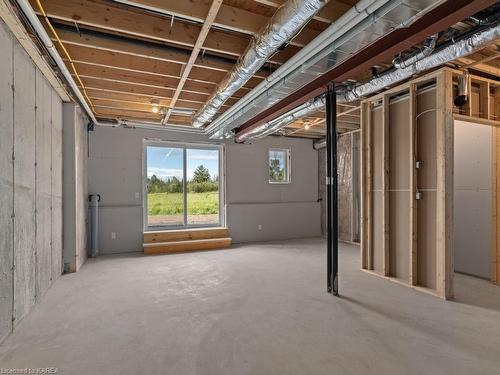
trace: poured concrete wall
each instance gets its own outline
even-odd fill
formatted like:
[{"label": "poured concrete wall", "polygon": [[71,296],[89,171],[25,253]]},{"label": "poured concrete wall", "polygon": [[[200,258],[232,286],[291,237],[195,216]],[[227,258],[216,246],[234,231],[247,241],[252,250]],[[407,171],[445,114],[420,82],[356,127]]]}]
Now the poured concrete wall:
[{"label": "poured concrete wall", "polygon": [[71,103],[66,103],[63,110],[64,134],[64,223],[64,249],[63,256],[64,268],[66,272],[77,272],[87,258],[88,252],[87,240],[88,236],[88,185],[87,168],[88,152],[87,131],[88,119],[78,105]]},{"label": "poured concrete wall", "polygon": [[62,272],[62,115],[62,101],[0,20],[0,106],[0,327],[0,341],[5,338],[33,307]]},{"label": "poured concrete wall", "polygon": [[461,272],[489,279],[491,272],[491,250],[493,206],[492,181],[492,127],[461,121],[454,121],[454,160],[455,164],[454,185],[454,258],[455,270]]},{"label": "poured concrete wall", "polygon": [[[312,146],[312,141],[300,139],[285,139],[272,137],[249,145],[226,144],[226,184],[227,224],[234,242],[241,242],[316,236],[320,235],[320,210],[318,200],[317,153]],[[141,129],[108,128],[98,127],[90,133],[89,192],[102,195],[99,217],[99,249],[102,254],[142,251],[143,213],[142,209],[143,195],[142,164],[143,142],[144,138],[178,142],[210,142],[205,135]],[[291,148],[292,183],[288,185],[269,185],[268,180],[268,150],[272,147]],[[115,232],[115,239],[110,234]]]}]

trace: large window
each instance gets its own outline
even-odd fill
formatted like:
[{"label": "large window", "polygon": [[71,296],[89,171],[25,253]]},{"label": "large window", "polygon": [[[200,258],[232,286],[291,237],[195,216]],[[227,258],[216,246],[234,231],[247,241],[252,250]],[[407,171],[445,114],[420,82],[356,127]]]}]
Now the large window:
[{"label": "large window", "polygon": [[221,147],[212,145],[189,145],[153,142],[146,142],[145,149],[145,188],[146,192],[145,207],[145,224],[148,229],[205,226],[216,226],[223,225],[222,195],[220,186],[221,178]]},{"label": "large window", "polygon": [[290,182],[290,150],[286,149],[269,149],[269,183],[278,183],[285,184]]}]

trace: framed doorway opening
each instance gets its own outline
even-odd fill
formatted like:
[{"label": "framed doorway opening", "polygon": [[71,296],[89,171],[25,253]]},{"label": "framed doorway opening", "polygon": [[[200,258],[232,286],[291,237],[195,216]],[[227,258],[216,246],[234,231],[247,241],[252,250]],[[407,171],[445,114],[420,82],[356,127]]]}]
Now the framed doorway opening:
[{"label": "framed doorway opening", "polygon": [[143,150],[143,219],[145,231],[225,226],[225,209],[223,181],[224,176],[223,159],[223,145],[215,144],[182,143],[151,140],[145,140]]}]

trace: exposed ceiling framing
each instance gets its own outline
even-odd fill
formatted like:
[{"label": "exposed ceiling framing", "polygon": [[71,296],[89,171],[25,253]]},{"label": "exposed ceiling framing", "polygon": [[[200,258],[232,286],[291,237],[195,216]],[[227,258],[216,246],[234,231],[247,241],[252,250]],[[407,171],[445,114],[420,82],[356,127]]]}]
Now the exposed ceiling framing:
[{"label": "exposed ceiling framing", "polygon": [[[71,58],[64,61],[68,65],[72,62],[94,108],[96,117],[102,119],[145,120],[160,123],[163,115],[152,113],[151,101],[157,101],[167,112],[166,123],[177,125],[190,125],[191,113],[201,108],[215,88],[233,67],[237,59],[247,47],[251,37],[265,25],[282,2],[271,2],[267,4],[251,0],[192,0],[188,1],[168,0],[40,0],[41,5]],[[355,0],[332,0],[322,12],[296,35],[288,44],[275,53],[261,69],[222,106],[221,113],[227,109],[320,33],[354,4]],[[37,0],[29,0],[38,15],[42,15]],[[47,27],[47,31],[54,39],[54,43],[64,56],[53,34]]]},{"label": "exposed ceiling framing", "polygon": [[[164,109],[164,124],[190,126],[193,113],[201,108],[247,47],[251,37],[261,29],[285,0],[103,0],[29,0],[34,10],[40,15],[39,1],[70,57],[66,58],[54,34],[46,27],[68,68],[72,62],[76,71],[75,80],[86,93],[97,119],[143,121],[161,125],[163,114],[152,112],[152,101]],[[255,87],[353,6],[358,0],[331,0],[292,40],[273,55],[261,69],[222,106],[220,113],[224,112]],[[424,26],[416,33],[399,40],[393,36],[386,38],[392,46],[350,68],[335,74],[336,82],[347,78],[360,82],[370,78],[372,65],[381,71],[390,67],[395,53],[418,45],[431,30],[432,26]],[[500,48],[497,43],[479,52],[453,62],[455,68],[466,68],[496,76],[500,73]],[[287,126],[280,134],[290,136],[321,138],[325,135],[324,112],[319,112]],[[472,26],[461,19],[462,15],[490,4],[491,0],[475,0],[448,12],[439,22],[440,31],[449,23],[458,30],[467,30]],[[358,128],[360,120],[358,104],[337,106],[339,131],[348,131]],[[282,111],[299,103],[296,99],[292,104],[283,107]],[[265,113],[259,122],[271,117]],[[274,117],[281,112],[271,111]],[[458,0],[453,4],[465,2]]]}]

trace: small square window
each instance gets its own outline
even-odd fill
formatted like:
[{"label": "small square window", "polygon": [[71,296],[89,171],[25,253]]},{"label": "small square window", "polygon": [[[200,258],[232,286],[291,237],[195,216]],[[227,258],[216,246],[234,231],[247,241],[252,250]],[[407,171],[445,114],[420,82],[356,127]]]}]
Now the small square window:
[{"label": "small square window", "polygon": [[286,184],[290,183],[290,149],[269,149],[269,183]]}]

